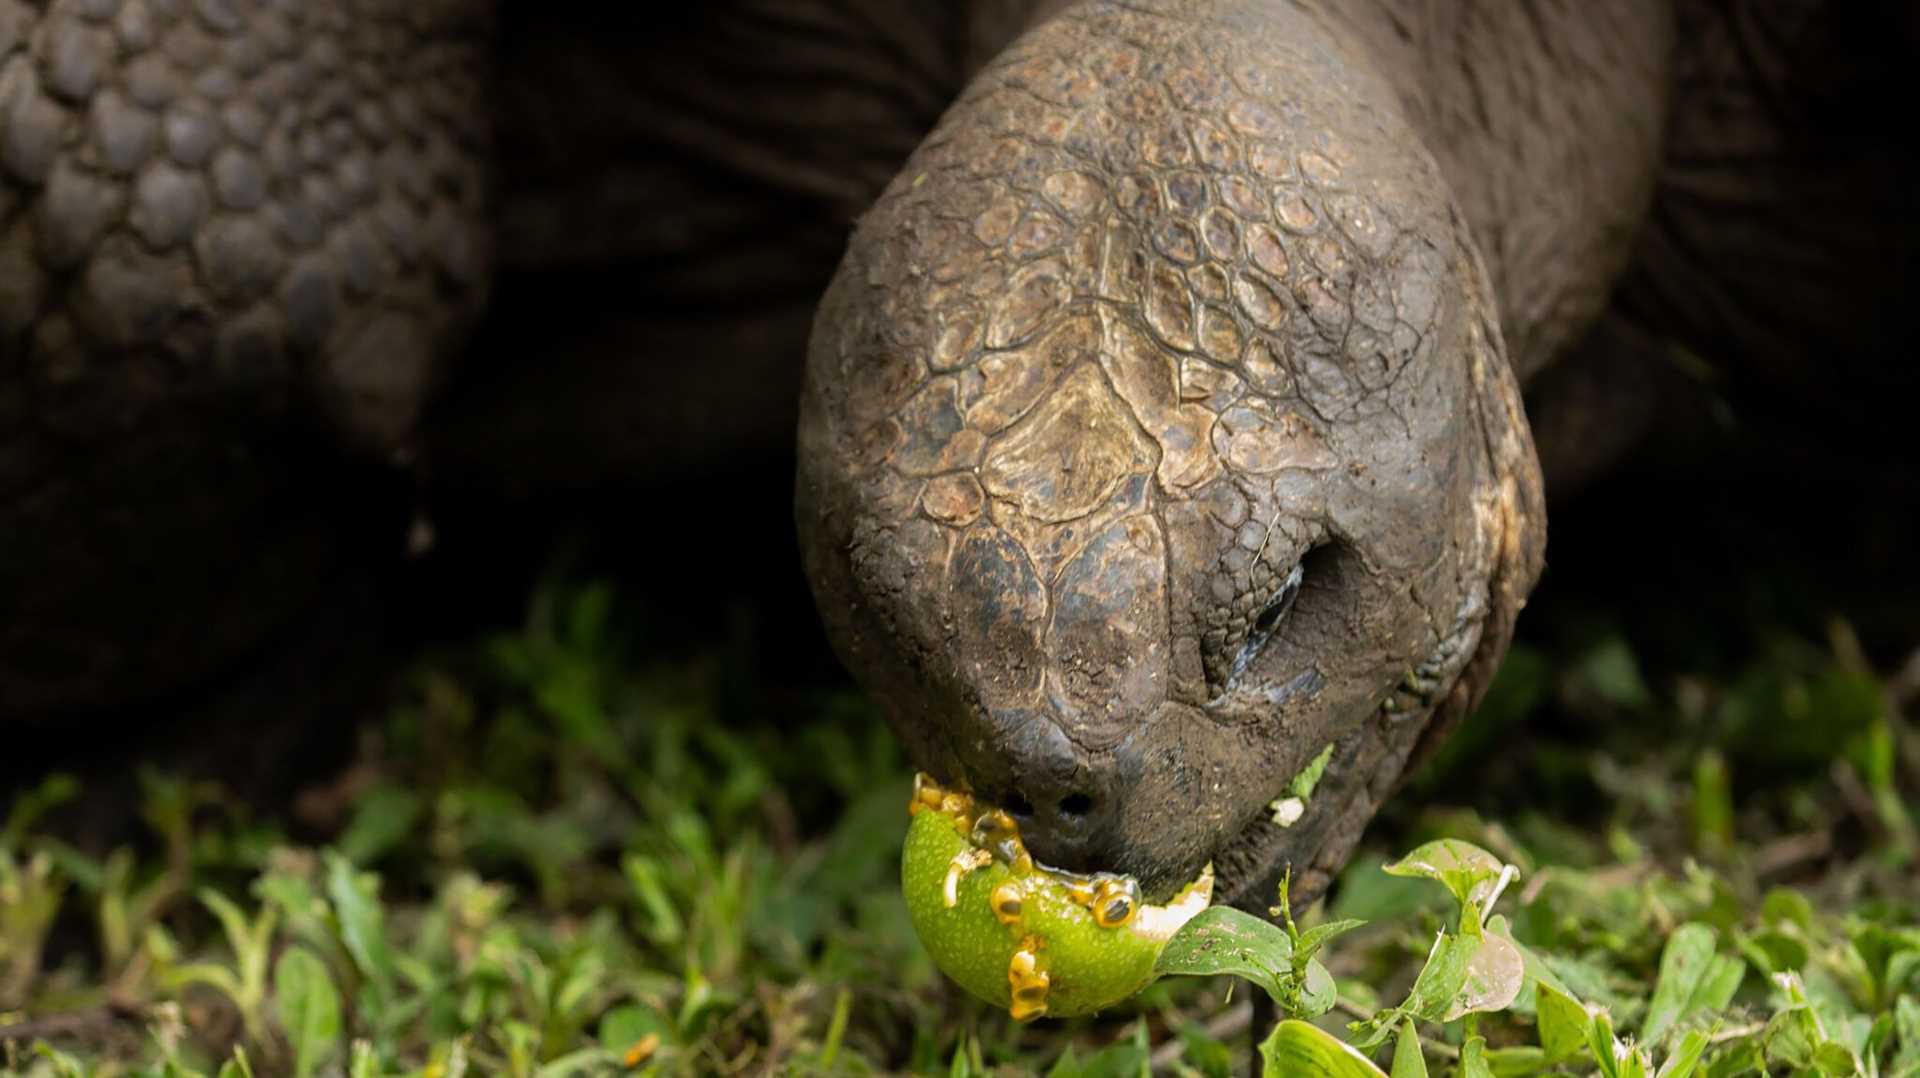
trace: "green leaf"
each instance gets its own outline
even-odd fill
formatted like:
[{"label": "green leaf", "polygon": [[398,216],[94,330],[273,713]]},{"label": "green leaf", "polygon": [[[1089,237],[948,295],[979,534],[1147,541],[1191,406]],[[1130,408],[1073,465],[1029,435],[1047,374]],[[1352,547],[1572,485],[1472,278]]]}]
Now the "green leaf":
[{"label": "green leaf", "polygon": [[1489,1049],[1485,1053],[1486,1063],[1496,1078],[1527,1078],[1547,1072],[1549,1068],[1544,1051],[1536,1046],[1516,1045]]},{"label": "green leaf", "polygon": [[258,923],[249,923],[244,912],[222,893],[204,888],[199,894],[201,901],[216,915],[235,955],[241,981],[245,983],[263,979],[275,917],[272,911],[263,911]]},{"label": "green leaf", "polygon": [[1381,1012],[1370,1019],[1350,1027],[1356,1038],[1355,1043],[1364,1050],[1371,1050],[1384,1042],[1391,1032],[1393,1023],[1408,1015],[1434,1022],[1443,1022],[1467,980],[1469,966],[1482,941],[1476,938],[1441,932],[1438,936],[1406,1000],[1397,1007]]},{"label": "green leaf", "polygon": [[357,864],[371,864],[400,845],[412,831],[422,812],[421,799],[417,793],[393,782],[382,782],[365,791],[356,800],[352,817],[336,842],[345,858]]},{"label": "green leaf", "polygon": [[1334,744],[1330,742],[1309,764],[1293,777],[1288,786],[1288,794],[1304,801],[1310,798],[1322,776],[1334,750]]},{"label": "green leaf", "polygon": [[1207,1078],[1231,1078],[1233,1071],[1233,1054],[1226,1044],[1210,1035],[1203,1024],[1189,1021],[1180,1028],[1180,1036],[1183,1043],[1182,1061],[1197,1070]]},{"label": "green leaf", "polygon": [[1306,1018],[1316,1017],[1330,1011],[1337,1002],[1337,985],[1329,971],[1318,960],[1308,960],[1300,980],[1297,1001],[1290,1001],[1292,1016]]},{"label": "green leaf", "polygon": [[1812,929],[1813,909],[1809,900],[1802,893],[1786,888],[1774,888],[1766,894],[1761,907],[1762,917],[1768,924],[1775,925],[1791,923],[1804,932]]},{"label": "green leaf", "polygon": [[1868,922],[1852,929],[1849,940],[1872,978],[1875,1006],[1885,1006],[1920,959],[1920,931],[1895,928],[1875,922]]},{"label": "green leaf", "polygon": [[1577,679],[1602,700],[1626,710],[1639,710],[1650,703],[1651,695],[1641,675],[1638,664],[1629,645],[1620,637],[1612,637],[1592,649],[1581,661],[1575,671]]},{"label": "green leaf", "polygon": [[1592,1016],[1588,1026],[1588,1043],[1590,1052],[1598,1065],[1601,1073],[1606,1078],[1622,1078],[1622,1068],[1628,1053],[1623,1045],[1616,1039],[1610,1015],[1602,1012]]},{"label": "green leaf", "polygon": [[1309,1023],[1296,1019],[1288,1019],[1279,1023],[1260,1046],[1264,1074],[1268,1078],[1386,1078],[1385,1074],[1355,1048]]},{"label": "green leaf", "polygon": [[671,1021],[663,1014],[649,1006],[630,1004],[615,1008],[601,1019],[598,1029],[598,1038],[602,1048],[621,1057],[633,1051],[650,1035],[657,1037],[659,1041],[671,1041],[674,1033]]},{"label": "green leaf", "polygon": [[1292,968],[1292,941],[1281,928],[1230,906],[1214,906],[1201,911],[1174,933],[1156,960],[1155,972],[1166,975],[1201,975],[1232,974],[1254,982],[1266,990],[1277,1002],[1283,999]]},{"label": "green leaf", "polygon": [[607,1073],[610,1061],[607,1052],[598,1048],[591,1047],[578,1049],[542,1064],[534,1073],[537,1078],[572,1078],[577,1075],[592,1074],[598,1075]]},{"label": "green leaf", "polygon": [[1702,923],[1688,923],[1679,927],[1669,938],[1663,952],[1659,976],[1642,1030],[1642,1040],[1651,1043],[1659,1040],[1686,1016],[1702,1009],[1715,1011],[1726,1008],[1744,975],[1746,965],[1739,959],[1715,954],[1716,939],[1714,931]]},{"label": "green leaf", "polygon": [[1695,1029],[1689,1031],[1678,1046],[1656,1072],[1656,1078],[1689,1078],[1711,1040],[1704,1030]]},{"label": "green leaf", "polygon": [[1559,1063],[1574,1059],[1589,1043],[1592,1018],[1581,1004],[1568,993],[1544,982],[1538,985],[1536,1012],[1541,1045],[1549,1062]]},{"label": "green leaf", "polygon": [[1296,958],[1310,958],[1324,945],[1337,937],[1366,925],[1366,921],[1354,919],[1344,919],[1325,923],[1300,933],[1293,943],[1293,948]]},{"label": "green leaf", "polygon": [[1481,940],[1441,932],[1402,1007],[1413,1016],[1437,1022],[1447,1021],[1446,1016],[1467,980],[1472,959],[1480,948]]},{"label": "green leaf", "polygon": [[1719,1049],[1708,1063],[1704,1073],[1705,1078],[1745,1078],[1766,1072],[1766,1059],[1757,1038],[1750,1038],[1740,1041],[1731,1046]]},{"label": "green leaf", "polygon": [[1507,867],[1499,858],[1474,844],[1454,839],[1440,839],[1420,846],[1383,870],[1390,875],[1434,879],[1447,888],[1462,907],[1482,906]]},{"label": "green leaf", "polygon": [[326,869],[325,887],[337,918],[341,941],[362,974],[384,988],[393,979],[393,969],[385,938],[383,914],[377,898],[377,886],[369,877],[357,872],[351,862],[334,850],[322,851]]},{"label": "green leaf", "polygon": [[1909,1070],[1920,1071],[1920,1000],[1912,996],[1901,996],[1897,1001],[1894,1011],[1895,1025],[1898,1047],[1892,1066],[1894,1074]]},{"label": "green leaf", "polygon": [[[1146,1078],[1150,1073],[1150,1047],[1144,1039],[1145,1024],[1138,1024],[1133,1039],[1108,1046],[1088,1057],[1078,1068],[1079,1078]],[[981,1073],[989,1073],[982,1067]]]},{"label": "green leaf", "polygon": [[1697,758],[1693,775],[1691,807],[1692,838],[1695,848],[1710,856],[1718,856],[1728,849],[1733,839],[1733,801],[1727,764],[1724,756],[1716,750],[1708,749]]},{"label": "green leaf", "polygon": [[1540,984],[1549,984],[1569,995],[1575,995],[1566,983],[1541,955],[1515,939],[1511,923],[1504,915],[1494,915],[1486,920],[1485,935],[1499,938],[1514,946],[1522,958],[1524,975],[1520,992],[1509,1006],[1515,1012],[1531,1015],[1537,1010],[1535,987]]},{"label": "green leaf", "polygon": [[31,1049],[34,1054],[47,1061],[59,1078],[86,1078],[86,1072],[77,1058],[60,1051],[44,1040],[35,1040]]},{"label": "green leaf", "polygon": [[1776,929],[1766,929],[1740,940],[1740,951],[1766,974],[1802,970],[1810,958],[1806,943],[1796,935]]},{"label": "green leaf", "polygon": [[1827,1041],[1820,1044],[1815,1048],[1812,1059],[1812,1064],[1821,1074],[1841,1078],[1857,1074],[1858,1070],[1853,1053],[1843,1045],[1833,1041]]},{"label": "green leaf", "polygon": [[1489,935],[1483,938],[1468,961],[1464,981],[1447,1010],[1444,1020],[1451,1021],[1469,1013],[1498,1011],[1506,1009],[1518,995],[1524,981],[1524,962],[1517,946],[1499,936]]},{"label": "green leaf", "polygon": [[1460,1074],[1461,1078],[1494,1078],[1485,1057],[1486,1043],[1483,1037],[1475,1036],[1467,1039],[1461,1049]]},{"label": "green leaf", "polygon": [[275,966],[274,980],[275,1002],[281,1023],[295,1052],[295,1075],[299,1078],[308,1078],[338,1051],[341,1031],[341,1006],[339,996],[323,961],[305,947],[293,946],[284,951]]},{"label": "green leaf", "polygon": [[1390,1078],[1428,1078],[1428,1071],[1421,1048],[1417,1031],[1412,1020],[1408,1019],[1403,1021],[1399,1029]]},{"label": "green leaf", "polygon": [[[78,780],[68,773],[56,772],[46,777],[34,788],[14,794],[14,799],[4,824],[0,824],[0,850],[19,848],[33,826],[44,814],[79,795],[81,790]],[[36,1042],[35,1050],[38,1051],[40,1042]]]}]

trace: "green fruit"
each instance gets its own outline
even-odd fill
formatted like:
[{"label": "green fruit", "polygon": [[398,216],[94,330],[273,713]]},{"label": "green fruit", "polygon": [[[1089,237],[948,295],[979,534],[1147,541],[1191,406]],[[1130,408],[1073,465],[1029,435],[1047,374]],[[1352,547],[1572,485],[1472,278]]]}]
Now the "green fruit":
[{"label": "green fruit", "polygon": [[[939,967],[966,990],[1023,1020],[1045,1014],[1062,1017],[1091,1013],[1130,997],[1155,979],[1154,962],[1174,930],[1207,904],[1212,889],[1209,870],[1166,906],[1135,905],[1137,890],[1129,879],[1108,876],[1092,880],[1056,875],[1032,864],[1015,837],[998,845],[1001,857],[992,857],[971,839],[983,815],[966,797],[949,795],[945,808],[936,807],[938,795],[917,802],[903,852],[902,887],[914,928]],[[985,816],[1011,826],[1003,815],[987,810]]]}]

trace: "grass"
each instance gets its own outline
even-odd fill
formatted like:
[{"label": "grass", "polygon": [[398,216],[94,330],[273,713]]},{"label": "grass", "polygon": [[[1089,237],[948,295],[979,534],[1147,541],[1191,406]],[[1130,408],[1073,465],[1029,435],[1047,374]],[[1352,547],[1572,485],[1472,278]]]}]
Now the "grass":
[{"label": "grass", "polygon": [[[78,790],[60,775],[17,797],[0,832],[0,1065],[20,1074],[458,1075],[873,1073],[1228,1074],[1244,1069],[1262,1048],[1296,1073],[1359,1074],[1325,1035],[1358,1045],[1395,1074],[1679,1074],[1696,1048],[1695,1073],[1920,1075],[1920,888],[1915,887],[1920,743],[1909,720],[1920,675],[1876,675],[1842,624],[1821,640],[1770,638],[1731,662],[1648,674],[1628,640],[1601,627],[1544,650],[1518,648],[1482,710],[1391,806],[1328,899],[1289,924],[1210,925],[1245,933],[1249,981],[1226,975],[1167,977],[1125,1006],[1093,1019],[1017,1025],[943,981],[914,939],[896,883],[910,771],[868,705],[846,692],[756,707],[725,652],[660,669],[637,661],[608,588],[546,588],[520,630],[427,657],[344,777],[301,796],[301,822],[256,819],[210,784],[141,776],[146,842],[100,855],[64,844],[51,825]],[[1290,1022],[1251,1030],[1253,994],[1266,991]],[[1393,876],[1381,867],[1436,838],[1456,845],[1423,848]]]}]

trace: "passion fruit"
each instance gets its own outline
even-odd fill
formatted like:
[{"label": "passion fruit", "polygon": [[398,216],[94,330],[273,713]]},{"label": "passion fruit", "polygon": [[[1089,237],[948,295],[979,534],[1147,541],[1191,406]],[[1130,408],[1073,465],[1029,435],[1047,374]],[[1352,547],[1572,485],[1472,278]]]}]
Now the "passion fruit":
[{"label": "passion fruit", "polygon": [[945,789],[924,773],[917,776],[902,864],[903,891],[915,930],[941,970],[968,991],[1024,1021],[1044,1015],[1063,1017],[1091,1013],[1129,998],[1155,979],[1154,962],[1173,932],[1210,902],[1213,881],[1210,866],[1164,906],[1143,904],[1136,881],[1118,874],[1083,875],[1052,870],[1035,863],[1020,841],[1017,825],[1007,813],[981,804],[964,792]]}]

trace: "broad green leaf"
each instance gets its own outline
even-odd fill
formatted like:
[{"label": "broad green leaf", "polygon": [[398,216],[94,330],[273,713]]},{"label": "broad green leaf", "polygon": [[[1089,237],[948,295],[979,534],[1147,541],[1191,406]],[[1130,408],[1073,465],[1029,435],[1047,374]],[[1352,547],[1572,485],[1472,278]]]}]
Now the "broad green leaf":
[{"label": "broad green leaf", "polygon": [[1230,906],[1214,906],[1203,910],[1178,929],[1155,961],[1155,972],[1172,975],[1234,974],[1262,986],[1277,1002],[1285,997],[1285,981],[1291,976],[1292,941],[1281,928]]},{"label": "broad green leaf", "polygon": [[356,871],[352,863],[335,851],[323,851],[326,868],[326,890],[337,917],[341,941],[363,974],[383,987],[393,979],[393,969],[385,937],[383,913],[378,901],[376,885]]},{"label": "broad green leaf", "polygon": [[1715,954],[1716,938],[1713,930],[1704,924],[1689,923],[1681,926],[1670,936],[1663,952],[1659,976],[1642,1030],[1642,1039],[1649,1043],[1658,1041],[1687,1015],[1702,1009],[1717,1011],[1726,1007],[1744,975],[1745,965],[1741,959]]},{"label": "broad green leaf", "polygon": [[630,1054],[650,1054],[655,1048],[645,1048],[647,1038],[652,1037],[654,1047],[664,1041],[670,1041],[674,1034],[671,1021],[654,1008],[636,1004],[619,1006],[608,1013],[601,1019],[598,1029],[598,1038],[602,1047],[609,1052],[624,1058]]},{"label": "broad green leaf", "polygon": [[1766,974],[1800,970],[1804,968],[1810,956],[1805,942],[1795,935],[1788,932],[1770,928],[1740,939],[1740,951]]},{"label": "broad green leaf", "polygon": [[1437,906],[1436,897],[1420,880],[1396,877],[1383,872],[1386,861],[1375,856],[1368,855],[1355,858],[1341,873],[1329,914],[1337,918],[1359,918],[1372,922],[1396,920],[1411,916],[1420,910]]},{"label": "broad green leaf", "polygon": [[1449,890],[1462,907],[1482,904],[1507,866],[1490,852],[1470,843],[1453,839],[1440,839],[1420,846],[1396,862],[1383,867],[1388,874],[1406,877],[1423,877],[1438,881]]},{"label": "broad green leaf", "polygon": [[1337,985],[1328,970],[1318,960],[1308,960],[1299,987],[1298,1004],[1293,1009],[1295,1017],[1311,1018],[1324,1014],[1331,1010],[1337,1001]]},{"label": "broad green leaf", "polygon": [[1436,1022],[1444,1021],[1467,979],[1469,966],[1482,941],[1476,938],[1441,932],[1438,936],[1406,1000],[1398,1006],[1377,1014],[1367,1021],[1354,1023],[1350,1028],[1360,1049],[1371,1050],[1384,1042],[1391,1032],[1393,1024],[1406,1015]]},{"label": "broad green leaf", "polygon": [[1716,750],[1708,749],[1699,755],[1694,769],[1690,807],[1691,811],[1692,838],[1696,849],[1710,856],[1720,856],[1731,845],[1733,838],[1733,801],[1727,764],[1724,756]]},{"label": "broad green leaf", "polygon": [[1461,1048],[1460,1073],[1461,1078],[1494,1078],[1486,1060],[1486,1043],[1483,1037],[1475,1036],[1467,1039]]},{"label": "broad green leaf", "polygon": [[59,1078],[86,1078],[87,1073],[78,1059],[55,1048],[45,1040],[35,1040],[31,1049],[34,1054],[47,1062]]},{"label": "broad green leaf", "polygon": [[1757,1074],[1764,1074],[1766,1065],[1764,1053],[1757,1039],[1748,1038],[1728,1047],[1722,1046],[1709,1061],[1703,1073],[1705,1078],[1749,1078]]},{"label": "broad green leaf", "polygon": [[1317,786],[1333,753],[1334,744],[1330,742],[1311,762],[1290,780],[1287,793],[1304,801],[1310,797]]},{"label": "broad green leaf", "polygon": [[[1150,1046],[1145,1037],[1145,1024],[1136,1024],[1134,1038],[1104,1048],[1090,1056],[1080,1064],[1077,1072],[1080,1078],[1150,1078]],[[984,1066],[978,1069],[983,1074],[991,1073]]]},{"label": "broad green leaf", "polygon": [[1388,1078],[1385,1074],[1355,1048],[1309,1023],[1296,1019],[1288,1019],[1279,1023],[1260,1046],[1263,1063],[1263,1075],[1267,1078]]},{"label": "broad green leaf", "polygon": [[599,1048],[589,1047],[575,1050],[543,1064],[534,1072],[536,1078],[573,1078],[577,1075],[599,1075],[607,1073],[608,1057],[606,1052]]},{"label": "broad green leaf", "polygon": [[1521,990],[1507,1009],[1524,1014],[1534,1014],[1537,1008],[1536,985],[1548,984],[1571,996],[1575,994],[1561,977],[1539,953],[1514,939],[1511,923],[1504,915],[1495,915],[1487,920],[1484,931],[1487,936],[1500,938],[1513,946],[1522,958],[1524,974]]},{"label": "broad green leaf", "polygon": [[[20,848],[36,821],[49,811],[78,796],[82,790],[78,780],[65,772],[55,772],[44,779],[34,788],[16,793],[4,824],[0,824],[0,850]],[[63,1065],[56,1060],[61,1055],[49,1046],[45,1051],[55,1053],[48,1057],[57,1066]],[[40,1042],[36,1042],[35,1050],[40,1051]]]},{"label": "broad green leaf", "polygon": [[1592,1019],[1583,1006],[1568,993],[1542,982],[1537,989],[1537,1019],[1541,1045],[1549,1061],[1555,1063],[1571,1060],[1588,1047]]},{"label": "broad green leaf", "polygon": [[1902,1073],[1908,1070],[1920,1072],[1920,1000],[1913,996],[1900,996],[1894,1009],[1895,1027],[1898,1047],[1892,1064],[1894,1073]]},{"label": "broad green leaf", "polygon": [[1447,1021],[1446,1017],[1467,981],[1472,960],[1483,942],[1469,937],[1440,933],[1402,1008],[1414,1016],[1436,1022]]},{"label": "broad green leaf", "polygon": [[1762,1035],[1762,1041],[1769,1061],[1786,1063],[1797,1069],[1819,1071],[1821,1050],[1830,1042],[1809,999],[1803,982],[1797,974],[1786,973],[1775,976],[1774,982],[1786,1000],[1786,1005],[1769,1020]]},{"label": "broad green leaf", "polygon": [[1634,1054],[1630,1048],[1615,1037],[1611,1017],[1605,1012],[1592,1015],[1588,1028],[1588,1040],[1589,1048],[1604,1078],[1626,1078]]},{"label": "broad green leaf", "polygon": [[401,844],[411,833],[422,812],[420,796],[406,787],[390,782],[380,782],[361,794],[356,800],[352,818],[337,840],[341,852],[352,862],[362,864],[374,862]]},{"label": "broad green leaf", "polygon": [[300,1078],[313,1074],[338,1051],[341,1029],[341,1008],[339,996],[324,962],[303,946],[293,946],[284,951],[275,966],[274,981],[275,1003],[281,1024],[295,1052],[295,1075]]},{"label": "broad green leaf", "polygon": [[1323,946],[1336,937],[1364,926],[1367,922],[1354,919],[1343,919],[1322,924],[1300,933],[1293,943],[1294,954],[1299,958],[1310,958]]},{"label": "broad green leaf", "polygon": [[1896,992],[1920,958],[1920,931],[1894,928],[1874,921],[1857,926],[1850,934],[1850,942],[1872,978],[1875,1006],[1890,1005],[1892,993]]},{"label": "broad green leaf", "polygon": [[1637,661],[1628,643],[1619,637],[1610,637],[1594,648],[1580,661],[1575,672],[1584,686],[1603,700],[1625,710],[1641,710],[1651,701],[1651,695],[1641,675]]},{"label": "broad green leaf", "polygon": [[1548,1072],[1550,1068],[1544,1052],[1538,1046],[1517,1045],[1488,1049],[1485,1054],[1485,1061],[1495,1078],[1528,1078]]},{"label": "broad green leaf", "polygon": [[1428,1072],[1415,1026],[1411,1018],[1402,1022],[1398,1033],[1390,1078],[1428,1078]]},{"label": "broad green leaf", "polygon": [[1203,1024],[1196,1022],[1187,1022],[1179,1031],[1183,1046],[1182,1062],[1198,1071],[1206,1078],[1230,1078],[1233,1073],[1233,1052],[1227,1045],[1209,1034]]},{"label": "broad green leaf", "polygon": [[222,893],[209,889],[203,889],[198,893],[202,903],[216,915],[235,955],[238,972],[243,985],[263,980],[269,954],[271,937],[277,916],[273,910],[262,911],[256,922],[250,923],[242,910]]},{"label": "broad green leaf", "polygon": [[1784,923],[1794,924],[1803,932],[1812,929],[1813,911],[1810,901],[1800,892],[1785,888],[1774,888],[1766,894],[1761,907],[1762,917],[1768,924],[1777,925]]},{"label": "broad green leaf", "polygon": [[1704,1031],[1695,1029],[1688,1032],[1673,1052],[1657,1070],[1655,1078],[1688,1078],[1692,1074],[1709,1043],[1709,1035]]},{"label": "broad green leaf", "polygon": [[1812,1061],[1813,1067],[1822,1074],[1836,1078],[1847,1078],[1858,1073],[1854,1054],[1843,1045],[1833,1041],[1824,1041],[1814,1049]]},{"label": "broad green leaf", "polygon": [[1498,936],[1489,935],[1482,939],[1467,965],[1464,983],[1448,1008],[1444,1020],[1451,1021],[1469,1013],[1500,1011],[1508,1007],[1517,996],[1524,981],[1524,963],[1517,946]]}]

